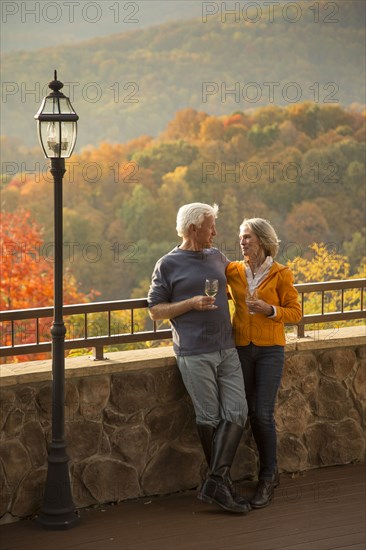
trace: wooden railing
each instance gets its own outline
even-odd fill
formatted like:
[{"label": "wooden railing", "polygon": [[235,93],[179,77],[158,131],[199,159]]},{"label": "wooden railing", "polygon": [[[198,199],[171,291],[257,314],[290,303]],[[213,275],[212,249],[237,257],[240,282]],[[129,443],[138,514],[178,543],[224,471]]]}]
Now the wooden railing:
[{"label": "wooden railing", "polygon": [[[67,318],[81,315],[83,327],[80,327],[80,318],[78,317],[78,332],[83,332],[82,336],[71,337],[69,329],[65,342],[65,350],[88,348],[93,348],[94,359],[103,359],[103,346],[109,346],[170,339],[172,335],[170,328],[164,328],[164,323],[157,323],[150,320],[147,313],[148,304],[146,298],[140,299],[90,303],[64,306],[63,311],[67,327]],[[349,280],[300,284],[295,285],[299,293],[303,312],[303,317],[297,326],[297,337],[304,337],[306,325],[352,320],[360,320],[366,318],[366,310],[364,306],[364,290],[366,286],[366,279],[349,279]],[[0,347],[0,357],[40,353],[51,351],[51,342],[50,337],[45,339],[42,333],[40,320],[53,317],[53,307],[22,310],[11,310],[0,312],[0,320],[2,328],[2,342],[5,344]],[[91,334],[89,319],[91,314],[106,313],[106,320],[102,323],[106,334],[100,335]],[[116,331],[112,319],[112,313],[125,311],[129,312],[128,323],[123,325],[123,331]],[[309,293],[317,293],[321,295],[320,306],[320,312],[306,312],[306,306],[309,302]],[[340,292],[338,311],[327,311],[327,305],[326,292]],[[358,294],[354,309],[351,304],[346,310],[345,301],[345,292],[354,289]],[[145,316],[141,327],[135,323],[136,311],[145,310]],[[28,323],[25,329],[18,323],[27,322],[32,319],[34,328],[30,329]],[[34,336],[33,341],[24,343],[20,342],[26,336],[27,341],[31,332]],[[330,302],[335,303],[334,298]]]}]

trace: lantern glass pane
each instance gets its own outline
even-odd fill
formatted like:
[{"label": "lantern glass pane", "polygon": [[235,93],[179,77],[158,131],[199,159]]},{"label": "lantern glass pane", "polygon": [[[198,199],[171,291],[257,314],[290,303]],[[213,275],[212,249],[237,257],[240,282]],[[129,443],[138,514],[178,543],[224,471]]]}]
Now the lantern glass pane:
[{"label": "lantern glass pane", "polygon": [[42,107],[42,114],[73,114],[75,113],[69,100],[67,97],[46,97],[44,104]]},{"label": "lantern glass pane", "polygon": [[77,130],[77,123],[68,121],[38,121],[39,129],[39,138],[44,150],[45,155],[49,158],[66,158],[70,157],[75,146]]}]

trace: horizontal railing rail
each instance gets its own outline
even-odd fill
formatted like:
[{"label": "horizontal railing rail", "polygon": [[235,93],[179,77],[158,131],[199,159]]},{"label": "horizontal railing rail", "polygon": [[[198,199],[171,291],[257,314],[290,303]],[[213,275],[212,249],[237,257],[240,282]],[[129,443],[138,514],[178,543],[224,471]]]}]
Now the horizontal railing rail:
[{"label": "horizontal railing rail", "polygon": [[[157,323],[150,320],[147,313],[148,305],[146,298],[125,300],[68,305],[63,306],[63,314],[67,325],[66,319],[78,315],[82,316],[82,336],[78,335],[72,338],[66,337],[65,344],[65,350],[93,348],[94,359],[103,359],[103,347],[109,346],[171,339],[172,333],[170,329],[160,327],[165,323]],[[303,316],[300,322],[296,325],[298,337],[304,337],[306,325],[351,320],[358,320],[366,318],[366,309],[364,309],[364,290],[366,286],[366,279],[350,279],[341,281],[319,282],[300,284],[295,285],[299,293]],[[31,309],[0,311],[0,321],[2,325],[2,340],[7,342],[0,347],[0,357],[26,355],[47,352],[51,352],[51,337],[42,342],[40,319],[53,318],[53,307],[44,307]],[[106,334],[100,335],[90,335],[89,314],[106,314],[105,330]],[[113,312],[125,312],[129,311],[128,330],[115,332],[112,316]],[[340,306],[336,311],[326,311],[327,300],[326,293],[336,291],[341,293],[339,300]],[[305,313],[310,293],[320,293],[320,312]],[[355,300],[357,307],[346,309],[345,299],[345,292],[353,289],[359,292],[359,297]],[[143,330],[139,330],[140,326],[135,324],[135,313],[140,310],[145,310],[145,319],[143,319]],[[18,323],[32,320],[35,324],[34,329],[19,327]],[[34,341],[18,343],[20,333],[20,339],[34,334]],[[79,328],[81,323],[75,323]],[[151,329],[146,327],[150,323]],[[335,303],[334,299],[328,301]],[[127,328],[126,323],[123,328]]]},{"label": "horizontal railing rail", "polygon": [[[311,324],[316,324],[341,321],[357,320],[366,318],[366,311],[364,308],[364,292],[366,285],[366,278],[352,279],[338,281],[320,282],[297,284],[294,285],[299,293],[303,316],[297,327],[297,337],[304,337],[305,333],[305,326]],[[325,312],[325,293],[334,291],[341,291],[340,310],[333,312]],[[321,313],[305,313],[306,295],[312,293],[321,293]],[[359,289],[360,294],[359,301],[359,307],[349,310],[345,310],[344,297],[345,290]]]}]

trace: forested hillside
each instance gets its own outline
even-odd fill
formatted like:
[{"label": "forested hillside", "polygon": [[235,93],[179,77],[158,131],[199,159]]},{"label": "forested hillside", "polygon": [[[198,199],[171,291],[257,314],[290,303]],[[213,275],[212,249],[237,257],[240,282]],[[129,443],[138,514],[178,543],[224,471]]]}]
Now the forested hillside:
[{"label": "forested hillside", "polygon": [[[295,12],[294,8],[284,11],[283,3],[273,3],[273,12],[262,11],[258,19],[253,21],[254,13],[241,11],[238,17],[219,14],[190,20],[170,22],[145,29],[131,31],[78,43],[28,52],[21,51],[5,54],[2,59],[2,134],[10,138],[16,138],[29,147],[36,145],[36,135],[33,117],[38,108],[55,68],[80,118],[77,150],[88,144],[96,145],[105,141],[121,143],[144,134],[156,137],[178,110],[188,107],[218,116],[238,110],[254,109],[269,104],[287,106],[309,100],[321,105],[338,104],[344,106],[364,103],[364,2],[299,2],[302,12]],[[15,156],[3,157],[5,162],[17,162],[24,159]]]},{"label": "forested hillside", "polygon": [[[229,115],[216,116],[189,108],[177,112],[158,138],[143,136],[122,144],[103,143],[98,146],[86,148],[69,160],[64,181],[64,246],[65,267],[80,283],[80,291],[88,294],[92,288],[100,292],[100,300],[145,296],[155,261],[179,242],[175,229],[176,210],[184,203],[198,201],[220,204],[216,245],[232,259],[241,257],[237,238],[239,225],[244,217],[261,216],[270,220],[276,228],[282,241],[279,261],[286,262],[296,256],[310,259],[314,257],[314,249],[307,248],[313,243],[324,243],[329,259],[337,262],[338,254],[347,254],[351,264],[350,275],[357,273],[364,251],[364,114],[350,111],[337,106],[319,105],[308,102],[285,107],[267,106],[250,113],[237,110]],[[2,195],[3,210],[10,212],[31,211],[31,217],[44,227],[43,239],[44,245],[37,253],[52,262],[53,193],[51,175],[45,171],[41,173],[21,173],[6,182]],[[25,234],[19,250],[33,250]]]}]

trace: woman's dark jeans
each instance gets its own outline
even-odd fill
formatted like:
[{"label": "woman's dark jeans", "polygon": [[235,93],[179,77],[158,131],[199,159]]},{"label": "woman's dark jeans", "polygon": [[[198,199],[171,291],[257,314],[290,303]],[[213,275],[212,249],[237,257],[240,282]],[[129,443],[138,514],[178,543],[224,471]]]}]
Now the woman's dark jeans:
[{"label": "woman's dark jeans", "polygon": [[272,479],[277,467],[276,453],[277,449],[277,443],[274,410],[277,393],[280,385],[284,364],[284,346],[257,346],[251,343],[247,346],[238,346],[237,348],[243,371],[248,410],[252,431],[259,453],[260,464],[259,479]]}]

